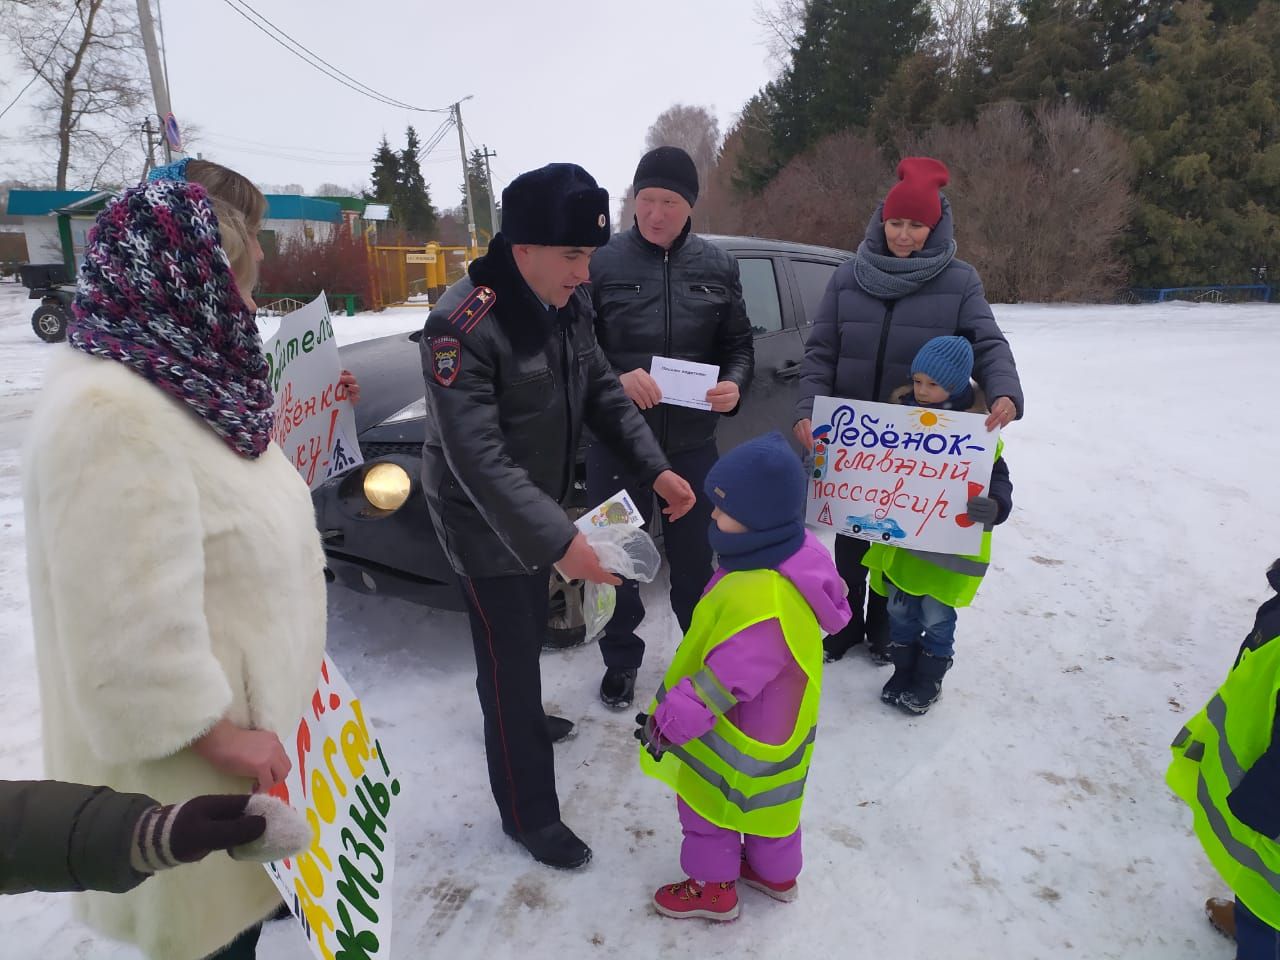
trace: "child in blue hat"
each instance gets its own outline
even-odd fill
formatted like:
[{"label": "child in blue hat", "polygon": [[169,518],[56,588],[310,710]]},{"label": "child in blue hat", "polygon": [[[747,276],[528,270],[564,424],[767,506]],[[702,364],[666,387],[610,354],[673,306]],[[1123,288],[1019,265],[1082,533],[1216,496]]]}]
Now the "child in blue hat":
[{"label": "child in blue hat", "polygon": [[[1012,508],[1012,486],[1007,465],[999,447],[986,494],[969,497],[965,512],[972,521],[983,525],[985,532],[979,554],[968,557],[956,557],[876,543],[870,547],[862,563],[870,569],[870,588],[887,597],[890,622],[889,660],[895,671],[882,690],[881,701],[917,715],[926,713],[940,696],[942,681],[953,662],[957,609],[972,602],[990,556],[990,529],[1006,520]],[[891,401],[913,406],[984,414],[988,412],[980,389],[971,382],[973,351],[969,342],[959,335],[932,338],[918,352],[911,366],[912,382],[893,391]]]}]

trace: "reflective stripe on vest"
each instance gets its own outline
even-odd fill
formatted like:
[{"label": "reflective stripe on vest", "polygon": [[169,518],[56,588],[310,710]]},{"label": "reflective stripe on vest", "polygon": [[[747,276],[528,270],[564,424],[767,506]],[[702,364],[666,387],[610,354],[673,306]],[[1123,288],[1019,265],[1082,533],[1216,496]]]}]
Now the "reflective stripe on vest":
[{"label": "reflective stripe on vest", "polygon": [[[712,729],[680,746],[668,747],[657,760],[641,748],[637,750],[641,770],[672,787],[686,804],[705,819],[725,829],[761,836],[786,837],[797,829],[809,764],[814,748],[822,667],[822,632],[812,608],[792,582],[773,569],[729,572],[708,591],[696,607],[690,629],[677,649],[649,712],[653,712],[675,687],[688,679],[695,694],[716,717]],[[806,678],[796,713],[783,743],[768,743],[756,739],[735,725],[737,701],[707,666],[707,659],[719,645],[752,626],[776,620],[790,654]]]},{"label": "reflective stripe on vest", "polygon": [[1228,854],[1240,865],[1252,871],[1267,882],[1279,898],[1280,896],[1280,876],[1267,865],[1256,850],[1238,840],[1232,833],[1228,824],[1213,802],[1207,783],[1202,775],[1198,778],[1197,789],[1197,796],[1209,826]]},{"label": "reflective stripe on vest", "polygon": [[749,797],[730,785],[723,777],[678,746],[671,746],[664,750],[679,758],[724,796],[726,800],[745,813],[759,812],[771,807],[781,806],[802,798],[808,771],[799,779]]},{"label": "reflective stripe on vest", "polygon": [[[730,710],[738,701],[723,686],[709,669],[704,668],[691,676],[690,680],[699,696],[705,704],[717,714],[722,715]],[[659,700],[663,697],[660,691]]]},{"label": "reflective stripe on vest", "polygon": [[[731,744],[712,729],[698,739],[726,764],[736,770],[753,778],[765,778],[787,772],[804,761],[807,748],[816,741],[816,726],[810,729],[807,736],[789,756],[779,761],[767,761],[752,757]],[[663,684],[656,695],[656,701],[662,704],[668,691]],[[690,762],[679,751],[679,747],[667,746],[666,751],[675,753]],[[723,785],[724,779],[718,778]]]},{"label": "reflective stripe on vest", "polygon": [[1193,810],[1195,831],[1210,861],[1236,895],[1251,912],[1273,927],[1280,927],[1280,843],[1236,817],[1229,802],[1231,793],[1241,785],[1248,771],[1270,747],[1277,721],[1276,701],[1280,688],[1280,636],[1259,647],[1244,652],[1212,699],[1177,733],[1172,745],[1173,758],[1165,778],[1171,788]]},{"label": "reflective stripe on vest", "polygon": [[983,577],[989,566],[988,562],[978,558],[910,549],[904,549],[905,552],[945,571],[956,573],[969,577]]}]

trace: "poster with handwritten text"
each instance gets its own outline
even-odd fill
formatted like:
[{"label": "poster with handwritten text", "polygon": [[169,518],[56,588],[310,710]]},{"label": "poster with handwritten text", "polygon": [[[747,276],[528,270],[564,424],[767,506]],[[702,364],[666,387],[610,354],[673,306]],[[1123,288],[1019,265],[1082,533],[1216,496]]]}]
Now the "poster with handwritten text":
[{"label": "poster with handwritten text", "polygon": [[390,956],[393,871],[395,858],[394,823],[402,788],[368,719],[363,705],[326,655],[314,696],[285,747],[294,766],[286,779],[271,792],[303,813],[311,828],[311,846],[296,857],[267,864],[265,868],[300,923],[317,960],[384,960]]},{"label": "poster with handwritten text", "polygon": [[979,553],[983,530],[964,513],[969,497],[987,493],[999,435],[985,428],[985,415],[905,405],[850,401],[828,397],[816,397],[812,416],[814,449],[810,459],[806,522],[819,528],[828,527],[843,535],[931,552],[971,555]]},{"label": "poster with handwritten text", "polygon": [[312,490],[324,481],[363,462],[357,440],[355,418],[345,385],[338,384],[341,368],[326,298],[323,292],[308,305],[283,317],[278,332],[263,343],[268,363],[268,376],[275,395],[273,436]]}]

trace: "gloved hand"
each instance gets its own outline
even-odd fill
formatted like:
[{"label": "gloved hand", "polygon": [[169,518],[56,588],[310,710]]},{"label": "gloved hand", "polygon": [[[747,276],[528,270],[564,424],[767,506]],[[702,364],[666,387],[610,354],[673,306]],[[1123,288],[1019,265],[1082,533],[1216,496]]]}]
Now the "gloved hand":
[{"label": "gloved hand", "polygon": [[632,735],[642,744],[647,752],[656,760],[660,761],[664,753],[661,737],[651,716],[640,712],[636,717],[637,728]]},{"label": "gloved hand", "polygon": [[976,523],[981,524],[985,530],[993,529],[998,513],[999,505],[993,498],[985,496],[974,496],[969,498],[966,507],[966,515]]},{"label": "gloved hand", "polygon": [[131,847],[131,864],[138,872],[147,873],[201,860],[215,850],[227,850],[235,859],[251,859],[263,862],[293,855],[306,848],[310,837],[309,829],[301,814],[269,794],[251,795],[203,795],[179,804],[152,807],[143,812],[136,826]]}]

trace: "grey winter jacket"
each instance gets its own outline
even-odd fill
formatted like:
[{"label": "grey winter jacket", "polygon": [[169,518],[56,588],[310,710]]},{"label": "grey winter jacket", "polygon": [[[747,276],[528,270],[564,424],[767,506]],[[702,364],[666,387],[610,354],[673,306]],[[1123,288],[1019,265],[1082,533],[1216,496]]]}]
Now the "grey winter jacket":
[{"label": "grey winter jacket", "polygon": [[[1023,396],[1012,352],[992,313],[976,270],[965,262],[954,258],[948,266],[918,291],[896,301],[879,300],[862,289],[855,278],[853,259],[836,269],[818,309],[817,317],[806,343],[795,420],[810,418],[815,395],[886,402],[894,389],[910,379],[910,364],[921,347],[934,336],[962,335],[972,343],[975,357],[974,377],[992,403],[1002,395],[1013,400],[1019,419],[1025,410]],[[942,198],[942,218],[929,236],[928,246],[935,247],[955,238],[950,203]],[[889,256],[878,206],[866,228],[866,243],[873,252]]]},{"label": "grey winter jacket", "polygon": [[[639,368],[649,370],[655,355],[718,365],[721,380],[737,383],[744,398],[752,378],[754,366],[753,336],[743,297],[737,258],[691,231],[689,223],[668,252],[646,240],[636,226],[611,238],[608,244],[595,252],[591,261],[591,292],[596,314],[595,334],[616,373],[620,374]],[[667,454],[702,447],[712,439],[721,414],[662,404],[642,413]]]},{"label": "grey winter jacket", "polygon": [[118,793],[109,788],[54,781],[0,781],[0,893],[9,894],[38,890],[51,892],[93,890],[117,893],[130,890],[151,875],[135,871],[130,865],[130,847],[135,827],[143,812],[157,803],[145,795]]}]

